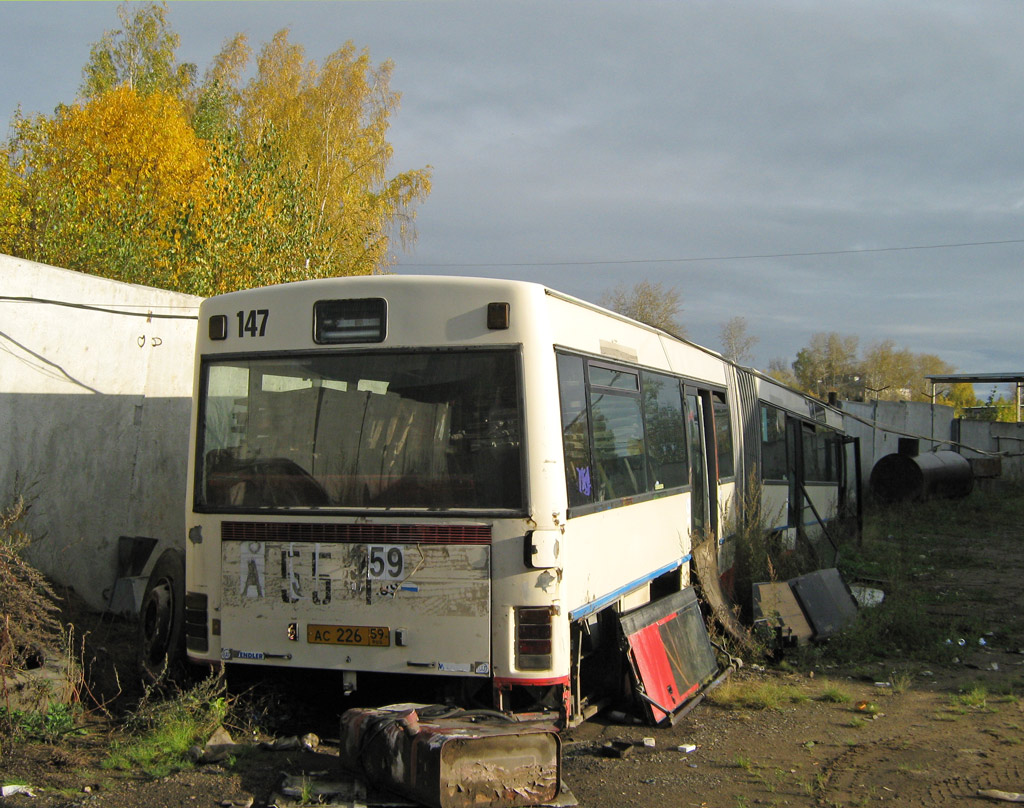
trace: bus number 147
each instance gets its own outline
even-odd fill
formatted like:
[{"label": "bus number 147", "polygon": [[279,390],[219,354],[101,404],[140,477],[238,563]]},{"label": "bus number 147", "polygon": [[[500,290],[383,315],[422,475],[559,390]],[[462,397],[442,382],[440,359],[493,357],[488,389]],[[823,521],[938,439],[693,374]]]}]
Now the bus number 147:
[{"label": "bus number 147", "polygon": [[264,337],[269,311],[268,309],[256,309],[258,310],[237,311],[238,327],[238,334],[239,338],[243,338],[247,335],[253,337]]}]

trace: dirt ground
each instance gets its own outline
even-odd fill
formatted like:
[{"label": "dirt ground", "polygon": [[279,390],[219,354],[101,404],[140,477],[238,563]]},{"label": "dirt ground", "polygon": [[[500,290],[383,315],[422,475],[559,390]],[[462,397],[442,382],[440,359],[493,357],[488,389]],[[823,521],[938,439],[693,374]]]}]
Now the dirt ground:
[{"label": "dirt ground", "polygon": [[[1024,792],[1024,549],[1024,533],[1014,518],[976,532],[938,523],[929,541],[928,585],[938,594],[930,608],[948,618],[953,649],[943,665],[910,663],[894,646],[881,659],[848,667],[774,666],[766,669],[746,664],[720,690],[776,686],[787,695],[780,705],[762,710],[735,706],[712,695],[671,728],[612,722],[601,716],[563,735],[563,780],[583,808],[713,806],[863,806],[881,803],[896,806],[994,805],[995,792]],[[88,719],[85,735],[72,736],[57,746],[35,744],[18,747],[0,761],[0,784],[25,783],[35,787],[38,797],[12,796],[0,801],[4,806],[95,806],[99,808],[153,808],[253,803],[256,807],[270,805],[283,773],[331,779],[337,772],[336,717],[344,705],[328,693],[314,703],[285,701],[272,705],[284,714],[279,733],[317,732],[325,741],[316,752],[253,751],[227,763],[204,765],[154,781],[100,768],[117,723],[96,715]],[[116,659],[125,627],[93,626],[94,633],[109,632],[109,641],[95,657],[97,667]],[[614,739],[634,742],[625,758],[604,756],[603,746]],[[955,627],[968,618],[979,636],[958,637]]]}]

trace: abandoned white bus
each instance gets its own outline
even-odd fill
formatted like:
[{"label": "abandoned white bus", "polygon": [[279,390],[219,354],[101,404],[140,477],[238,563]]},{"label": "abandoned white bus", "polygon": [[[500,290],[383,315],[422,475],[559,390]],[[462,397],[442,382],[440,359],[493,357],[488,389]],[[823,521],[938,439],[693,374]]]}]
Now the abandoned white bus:
[{"label": "abandoned white bus", "polygon": [[572,723],[593,711],[593,695],[622,687],[621,654],[610,617],[688,586],[693,536],[724,537],[738,482],[759,461],[766,470],[766,494],[784,515],[779,530],[796,529],[810,500],[823,522],[835,513],[841,486],[840,413],[668,334],[533,283],[446,277],[374,276],[301,282],[222,295],[202,303],[197,351],[186,560],[185,639],[191,661],[337,670],[350,691],[365,674],[423,674],[454,690],[453,696],[513,711],[553,710]]}]

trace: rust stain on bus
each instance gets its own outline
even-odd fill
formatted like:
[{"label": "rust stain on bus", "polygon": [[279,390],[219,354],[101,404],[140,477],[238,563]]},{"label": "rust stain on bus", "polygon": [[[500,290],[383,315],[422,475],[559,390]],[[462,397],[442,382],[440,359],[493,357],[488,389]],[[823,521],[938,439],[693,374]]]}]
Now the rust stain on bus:
[{"label": "rust stain on bus", "polygon": [[371,545],[343,543],[265,543],[223,544],[222,579],[225,606],[232,607],[308,602],[329,611],[331,606],[364,604],[369,607],[390,602],[408,602],[418,613],[439,616],[487,616],[489,608],[490,547],[475,545],[438,545],[378,546],[392,551],[393,567],[389,569],[381,556],[379,565],[370,562]]}]

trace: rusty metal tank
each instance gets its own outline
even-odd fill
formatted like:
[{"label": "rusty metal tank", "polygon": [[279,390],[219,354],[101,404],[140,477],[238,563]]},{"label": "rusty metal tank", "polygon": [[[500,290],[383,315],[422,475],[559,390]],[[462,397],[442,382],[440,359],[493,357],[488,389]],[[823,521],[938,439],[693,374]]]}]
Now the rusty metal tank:
[{"label": "rusty metal tank", "polygon": [[872,493],[885,501],[892,502],[938,498],[960,498],[968,495],[973,488],[973,472],[969,461],[960,454],[950,451],[941,451],[915,454],[912,447],[901,446],[902,451],[882,457],[875,465],[871,472],[869,485]]},{"label": "rusty metal tank", "polygon": [[342,714],[340,761],[343,767],[366,778],[371,784],[394,791],[430,808],[521,808],[548,804],[559,795],[561,778],[561,741],[554,726],[544,723],[520,723],[490,711],[464,711],[439,705],[403,704],[377,708],[353,708]]}]

